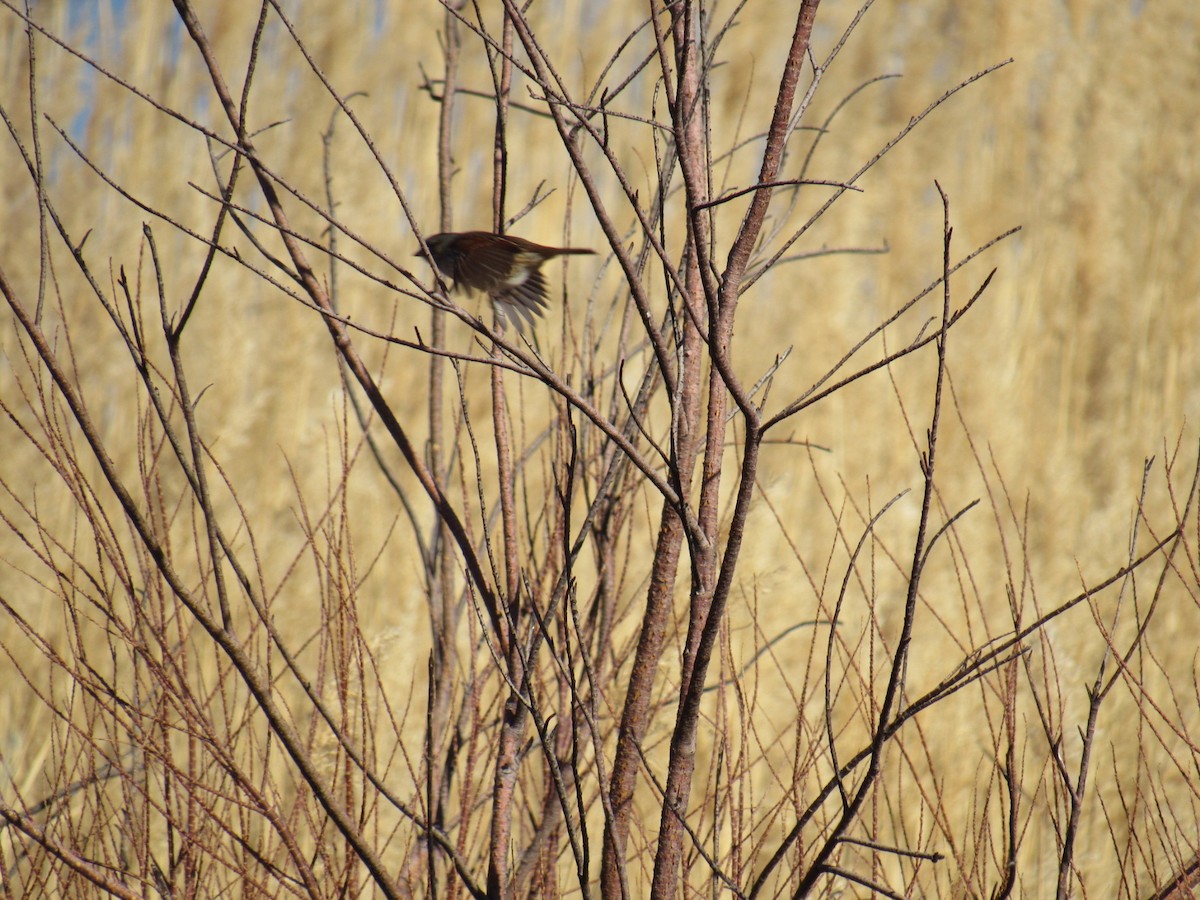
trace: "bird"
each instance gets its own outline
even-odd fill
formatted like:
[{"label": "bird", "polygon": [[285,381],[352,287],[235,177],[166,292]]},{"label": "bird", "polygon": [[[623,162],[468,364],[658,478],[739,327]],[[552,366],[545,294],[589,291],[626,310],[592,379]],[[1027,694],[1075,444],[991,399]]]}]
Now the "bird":
[{"label": "bird", "polygon": [[480,231],[436,234],[426,240],[429,252],[438,270],[453,281],[456,289],[478,290],[490,295],[499,320],[512,319],[519,332],[523,333],[523,321],[532,326],[535,318],[542,315],[547,305],[547,284],[539,268],[549,259],[564,255],[594,254],[592,249],[544,246],[519,237]]}]

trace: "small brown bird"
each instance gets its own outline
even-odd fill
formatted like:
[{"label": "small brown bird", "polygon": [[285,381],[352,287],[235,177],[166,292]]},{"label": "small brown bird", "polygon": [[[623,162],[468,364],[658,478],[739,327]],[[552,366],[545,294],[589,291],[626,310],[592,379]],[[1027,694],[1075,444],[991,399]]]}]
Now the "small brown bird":
[{"label": "small brown bird", "polygon": [[531,325],[547,306],[547,285],[539,267],[555,256],[594,253],[592,249],[548,247],[517,237],[486,232],[438,233],[427,239],[427,246],[439,271],[454,281],[456,288],[483,291],[491,297],[499,318],[512,318],[519,331],[523,331],[523,320]]}]

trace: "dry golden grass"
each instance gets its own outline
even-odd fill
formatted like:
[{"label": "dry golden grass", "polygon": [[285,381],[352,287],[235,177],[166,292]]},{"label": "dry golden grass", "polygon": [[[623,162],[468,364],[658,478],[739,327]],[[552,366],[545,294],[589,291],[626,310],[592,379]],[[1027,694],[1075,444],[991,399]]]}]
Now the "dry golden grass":
[{"label": "dry golden grass", "polygon": [[[873,7],[828,74],[805,121],[821,123],[853,88],[882,73],[904,76],[867,87],[839,112],[814,156],[811,177],[843,180],[939,94],[986,65],[1016,58],[939,109],[881,162],[794,251],[887,245],[887,254],[829,256],[779,265],[742,298],[734,360],[748,383],[791,347],[771,393],[779,403],[815,382],[870,327],[941,275],[942,218],[934,178],[950,195],[957,256],[1018,224],[1023,229],[953,280],[959,303],[997,266],[992,287],[949,340],[952,397],[940,446],[937,504],[944,518],[983,498],[933,554],[909,671],[910,700],[940,681],[966,653],[1013,631],[1009,592],[1028,623],[1126,564],[1146,458],[1155,457],[1144,507],[1146,521],[1174,527],[1163,467],[1175,453],[1173,487],[1181,504],[1200,439],[1200,273],[1196,211],[1200,206],[1200,15],[1193,1],[964,4],[934,0]],[[282,639],[299,652],[400,796],[419,795],[431,622],[412,529],[370,457],[348,405],[338,357],[317,315],[225,259],[213,269],[183,346],[198,423],[222,473],[210,472],[216,513],[248,559]],[[770,645],[737,694],[714,691],[691,804],[701,807],[744,767],[743,814],[782,804],[738,862],[727,810],[707,835],[747,886],[798,814],[781,796],[812,796],[832,772],[825,757],[790,780],[805,746],[824,740],[819,690],[797,721],[797,684],[819,684],[829,628],[797,623],[828,619],[851,549],[871,517],[898,493],[911,491],[882,521],[839,618],[833,722],[846,746],[868,737],[872,697],[903,602],[935,367],[915,356],[846,389],[784,427],[819,450],[767,447],[714,685]],[[78,485],[103,483],[92,456],[69,424],[81,471],[63,480],[29,437],[46,378],[12,323],[1,337],[0,397],[16,419],[0,420],[0,595],[13,614],[0,621],[2,801],[26,809],[64,784],[97,775],[81,749],[111,739],[115,758],[133,752],[115,721],[87,708],[50,658],[89,656],[113,683],[136,683],[109,622],[94,609],[119,580],[80,512],[83,505],[114,517],[111,543],[131,559],[143,554],[107,489],[80,501]],[[963,691],[914,722],[903,752],[888,757],[872,820],[881,839],[949,857],[934,867],[863,850],[858,870],[908,896],[983,896],[996,885],[999,844],[975,839],[1003,821],[994,766],[1005,709],[1023,725],[1017,755],[1025,805],[1016,894],[1055,895],[1062,788],[1037,716],[1061,725],[1065,759],[1077,767],[1078,735],[1118,601],[1114,588],[1062,616],[1030,640],[1029,679],[1044,679],[1048,714],[995,678]],[[1200,598],[1184,576],[1168,583],[1136,666],[1143,694],[1119,685],[1100,715],[1075,886],[1085,896],[1146,896],[1167,879],[1200,819],[1195,635],[1200,633]],[[438,4],[303,3],[294,22],[322,71],[352,104],[429,234],[438,228],[437,106],[419,86],[441,70]],[[134,198],[206,234],[217,209],[212,171],[202,139],[39,38],[37,107]],[[43,327],[65,354],[119,473],[164,498],[158,525],[176,548],[202,545],[204,520],[182,502],[183,476],[157,460],[152,418],[121,343],[56,237]],[[153,322],[157,304],[142,222],[152,222],[171,309],[182,308],[204,258],[192,240],[118,196],[44,123],[40,148],[55,205],[108,291],[123,268]],[[167,4],[139,4],[80,23],[62,5],[37,20],[160,101],[216,128],[217,110],[198,58]],[[258,150],[298,191],[325,205],[322,138],[334,109],[276,23],[265,38],[249,110]],[[515,109],[510,120],[509,214],[543,184],[555,192],[513,229],[538,241],[607,246],[550,121]],[[725,148],[767,122],[792,11],[752,2],[724,44],[712,99],[715,145]],[[422,278],[415,240],[379,168],[342,117],[331,142],[338,217]],[[591,83],[615,43],[641,20],[642,5],[557,3],[535,13],[569,84]],[[541,350],[557,371],[587,372],[575,339],[624,294],[620,273],[606,256],[569,266],[570,312],[553,311],[537,331]],[[38,202],[13,140],[0,149],[0,267],[27,299],[38,296]],[[453,230],[490,227],[493,103],[461,96],[454,140]],[[229,680],[195,624],[163,613],[194,689],[239,733],[266,735],[245,688]],[[418,447],[427,437],[428,360],[412,351],[359,335],[359,348]],[[429,308],[340,267],[338,309],[359,326],[399,336],[428,335]],[[160,853],[167,840],[153,822],[125,824],[102,782],[67,804],[59,838],[120,868],[115,832],[143,828]],[[642,484],[619,598],[630,613],[613,635],[615,661],[631,656],[657,524],[658,502]],[[24,25],[10,8],[0,10],[0,102],[31,149]],[[5,888],[29,894],[84,893],[10,828],[0,839]],[[242,72],[257,11],[252,4],[215,4],[200,14],[227,72]],[[487,370],[466,366],[461,393],[479,434],[483,494],[496,494]],[[655,147],[641,124],[613,121],[613,146],[646,198],[655,190]],[[637,799],[644,821],[629,843],[632,893],[648,890],[660,796],[642,784]],[[520,448],[557,420],[560,406],[537,384],[510,385]],[[383,804],[367,816],[390,867],[411,866],[419,833]],[[661,689],[665,709],[644,741],[650,763],[664,770],[678,688],[668,673]],[[752,182],[762,156],[757,143],[714,165],[715,193]],[[857,8],[828,0],[819,10],[814,52],[823,57]],[[942,310],[940,289],[887,333],[887,348],[900,348]],[[489,93],[487,62],[466,37],[459,86]],[[393,448],[383,448],[427,529],[434,516]],[[471,860],[485,859],[486,815],[476,812],[458,851]],[[314,726],[298,686],[271,669],[301,731]],[[192,588],[208,584],[210,557],[201,549],[176,560]],[[276,751],[268,791],[308,798]],[[655,84],[641,78],[621,108],[649,115]],[[296,231],[321,241],[324,221],[291,201]],[[550,491],[555,473],[544,455],[531,463],[530,492]],[[1138,626],[1126,595],[1113,645],[1127,647]],[[329,659],[378,671],[354,692]],[[474,331],[451,319],[448,346],[477,354]],[[619,225],[634,228],[615,183],[599,179]],[[333,778],[346,762],[326,735],[313,741]],[[212,800],[215,823],[251,813],[225,796]],[[483,667],[487,656],[466,623],[455,639]],[[373,716],[392,719],[413,744],[393,747]],[[593,784],[589,817],[597,861],[603,819]],[[163,745],[192,751],[181,712]],[[247,173],[237,200],[268,214]],[[1124,857],[1129,831],[1164,838]],[[344,240],[345,254],[381,273],[387,267]],[[348,862],[336,850],[313,866],[321,876]],[[632,393],[647,359],[635,356],[623,376]],[[683,632],[670,635],[666,668],[677,667]],[[464,483],[474,490],[476,467],[462,441]],[[365,645],[319,626],[334,621],[367,638]],[[666,438],[662,405],[650,411],[654,438]],[[823,188],[804,188],[800,206],[814,210]],[[725,248],[745,203],[729,205]],[[313,823],[306,852],[331,840]],[[106,576],[102,584],[73,584],[81,570]],[[513,101],[538,106],[518,77]],[[264,228],[268,250],[283,257],[282,242]],[[699,863],[688,890],[708,888]],[[611,697],[606,722],[620,717],[620,696]],[[249,240],[229,241],[261,265]],[[455,499],[478,518],[477,496]],[[171,592],[147,582],[146,601]],[[488,735],[478,765],[492,765]],[[596,575],[579,572],[581,597]]]}]

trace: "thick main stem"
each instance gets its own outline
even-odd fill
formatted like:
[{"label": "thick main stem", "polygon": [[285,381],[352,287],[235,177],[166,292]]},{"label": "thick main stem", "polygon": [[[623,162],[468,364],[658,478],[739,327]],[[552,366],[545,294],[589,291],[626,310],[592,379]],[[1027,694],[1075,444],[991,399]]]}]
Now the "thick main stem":
[{"label": "thick main stem", "polygon": [[[603,845],[601,883],[602,897],[614,898],[624,896],[622,872],[641,757],[641,742],[649,723],[653,686],[666,638],[685,530],[679,511],[668,501],[663,505],[642,626],[621,719],[609,793],[613,817]],[[703,338],[698,325],[706,320],[706,306],[695,231],[690,230],[685,285],[681,364],[672,416],[671,472],[680,504],[687,504],[700,449],[698,423],[702,394]],[[702,127],[699,115],[695,115],[694,90],[683,99],[676,93],[677,126],[681,132]],[[702,143],[695,142],[693,152],[699,154]],[[685,123],[688,113],[680,110],[685,104],[691,119]],[[688,140],[676,142],[686,147]]]},{"label": "thick main stem", "polygon": [[[694,553],[695,576],[682,671],[680,704],[671,746],[651,895],[675,896],[683,854],[684,818],[694,773],[703,686],[733,583],[755,485],[761,438],[759,417],[732,369],[730,357],[734,319],[747,260],[762,228],[770,198],[770,188],[758,190],[729,253],[727,265],[710,306],[708,345],[710,353],[709,399],[704,464],[698,519],[709,543]],[[704,170],[699,168],[703,121],[695,111],[702,90],[697,22],[687,4],[674,28],[681,68],[677,110],[692,111],[676,122],[677,138],[691,152],[680,154],[689,204],[691,236],[702,243],[697,252],[707,254],[707,217]],[[778,176],[800,76],[819,0],[804,0],[798,15],[788,56],[784,67],[760,172],[760,184],[771,184]],[[723,555],[718,549],[717,532],[728,401],[731,394],[745,418],[746,434],[738,490]]]}]

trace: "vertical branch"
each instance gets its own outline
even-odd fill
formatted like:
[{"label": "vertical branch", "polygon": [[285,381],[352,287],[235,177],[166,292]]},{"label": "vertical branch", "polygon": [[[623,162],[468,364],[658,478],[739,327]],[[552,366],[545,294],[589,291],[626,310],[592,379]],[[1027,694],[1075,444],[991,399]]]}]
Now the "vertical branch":
[{"label": "vertical branch", "polygon": [[453,201],[451,185],[454,164],[453,149],[453,120],[456,99],[461,38],[457,11],[448,4],[443,18],[444,56],[443,86],[438,125],[438,182],[440,221],[440,231],[449,231],[453,226]]},{"label": "vertical branch", "polygon": [[865,772],[849,804],[844,806],[836,823],[822,844],[796,892],[796,897],[805,896],[813,889],[817,880],[830,870],[832,857],[845,834],[855,822],[881,770],[884,747],[893,734],[892,721],[906,682],[907,668],[923,569],[926,559],[926,543],[935,485],[934,478],[943,389],[945,379],[947,338],[951,323],[950,252],[952,233],[947,195],[935,180],[943,208],[943,265],[942,274],[943,304],[941,320],[936,340],[937,366],[933,403],[925,450],[920,461],[924,484],[922,502],[912,554],[901,630],[882,703],[878,709]]},{"label": "vertical branch", "polygon": [[[601,887],[605,897],[624,896],[624,859],[633,808],[633,797],[641,761],[641,743],[649,724],[653,686],[664,647],[685,531],[679,510],[665,501],[661,513],[644,613],[620,722],[609,799],[614,815],[603,844]],[[679,376],[676,382],[672,408],[669,474],[681,505],[687,504],[700,447],[698,432],[702,385],[704,337],[700,330],[707,317],[700,260],[707,247],[706,215],[689,216],[689,233],[686,247],[684,285],[680,302],[684,308]],[[675,57],[681,69],[673,73],[654,2],[650,4],[663,79],[668,86],[668,100],[676,132],[676,152],[690,192],[707,182],[698,168],[697,157],[701,156],[704,124],[696,100],[700,88],[696,48],[687,49],[688,22],[694,14],[690,2],[670,8],[677,40]]]},{"label": "vertical branch", "polygon": [[994,900],[1005,900],[1012,895],[1017,883],[1017,859],[1021,837],[1021,795],[1017,753],[1018,730],[1017,725],[1018,681],[1020,673],[1019,661],[1015,659],[1003,667],[1004,688],[1001,695],[1003,699],[1003,723],[1001,727],[1004,744],[1004,760],[996,762],[1004,785],[1005,817],[1001,879],[993,894]]},{"label": "vertical branch", "polygon": [[212,572],[223,629],[232,636],[233,618],[224,575],[225,555],[217,536],[216,514],[208,486],[204,454],[195,418],[195,408],[188,387],[181,355],[180,334],[170,328],[160,261],[152,230],[147,223],[142,229],[149,246],[155,274],[160,314],[179,395],[180,408],[187,428],[196,495],[203,516],[212,567]]},{"label": "vertical branch", "polygon": [[[664,795],[652,891],[655,896],[674,896],[683,852],[683,821],[694,774],[703,687],[734,578],[755,487],[761,437],[760,418],[732,369],[730,355],[734,317],[742,275],[766,214],[771,194],[765,187],[757,192],[736,239],[718,289],[705,291],[709,298],[707,335],[710,361],[705,445],[698,519],[709,545],[692,548],[694,572],[687,639],[685,645],[677,720],[671,743],[670,761]],[[707,260],[707,182],[686,173],[698,166],[708,171],[704,151],[707,132],[700,111],[703,86],[699,58],[698,14],[687,4],[673,6],[676,53],[684,69],[680,72],[675,117],[680,160],[689,194],[689,249],[696,259]],[[798,13],[777,96],[760,175],[761,183],[773,182],[780,168],[800,76],[809,43],[819,0],[804,0]],[[728,394],[732,394],[745,418],[746,433],[737,494],[723,556],[718,553],[720,486],[724,457]],[[699,269],[707,281],[709,265]]]},{"label": "vertical branch", "polygon": [[[704,339],[715,321],[715,306],[707,269],[710,212],[698,209],[708,200],[704,145],[707,135],[699,98],[703,89],[696,29],[699,12],[690,0],[671,6],[673,53],[677,69],[671,110],[677,156],[686,191],[688,208],[688,232],[685,253],[685,287],[681,301],[683,308],[683,372],[680,381],[681,396],[672,421],[673,437],[679,442],[682,468],[674,469],[681,502],[687,503],[693,470],[700,453],[700,411]],[[700,523],[708,546],[692,545],[693,584],[680,683],[681,695],[686,694],[694,669],[696,651],[710,606],[715,577],[717,497],[703,478]],[[690,772],[677,754],[675,738],[682,738],[684,709],[681,704],[674,734],[655,859],[652,892],[655,896],[674,896],[681,855],[683,832],[679,816],[690,782]],[[709,396],[709,426],[713,425],[713,412],[724,405],[724,391],[719,388]],[[705,449],[703,469],[705,480],[712,474],[711,444],[716,433],[710,431]],[[717,427],[723,436],[725,418],[722,410]],[[712,389],[714,371],[709,369],[709,385]],[[715,473],[719,482],[719,462]]]},{"label": "vertical branch", "polygon": [[[434,522],[434,551],[427,556],[426,581],[430,597],[431,645],[425,749],[427,828],[443,827],[450,790],[451,763],[446,754],[450,725],[454,678],[458,670],[455,651],[459,604],[455,592],[453,543],[446,524],[439,516]],[[439,232],[452,230],[453,123],[456,101],[461,39],[457,14],[447,7],[443,16],[444,58],[443,85],[438,124],[438,150]],[[428,466],[434,478],[448,483],[449,473],[445,459],[445,389],[446,361],[434,352],[428,356],[429,376],[428,421],[429,425]],[[431,343],[436,349],[446,345],[446,312],[436,303],[431,308]],[[428,834],[426,844],[429,851],[427,875],[431,897],[436,897],[436,867],[432,853],[433,844]]]},{"label": "vertical branch", "polygon": [[[671,616],[671,602],[684,538],[684,522],[669,503],[663,504],[644,612],[633,663],[628,678],[626,696],[619,727],[609,794],[612,817],[603,842],[601,894],[609,898],[629,896],[624,888],[625,852],[634,807],[633,800],[641,758],[641,742],[649,724],[654,683]],[[671,465],[681,475],[686,472],[688,482],[696,457],[693,444],[678,445]],[[698,368],[694,380],[685,368],[681,385],[692,385],[683,397],[691,404],[698,404]],[[679,464],[689,458],[691,464],[686,470]]]},{"label": "vertical branch", "polygon": [[[493,420],[497,453],[503,537],[508,616],[514,639],[519,618],[519,562],[516,523],[514,471],[502,367],[493,366],[491,370],[493,401]],[[493,231],[501,233],[504,225],[507,164],[507,125],[509,98],[511,89],[513,28],[511,19],[506,11],[503,16],[503,51],[499,56],[500,73],[496,83],[496,122],[493,163]],[[500,347],[493,345],[493,356],[500,358]],[[516,657],[512,656],[513,647],[510,643],[510,664]],[[497,325],[502,328],[500,315],[497,311]]]},{"label": "vertical branch", "polygon": [[[514,465],[502,366],[493,366],[490,373],[502,527],[502,544],[506,587],[500,601],[507,630],[507,641],[501,647],[506,651],[510,693],[505,703],[497,749],[488,866],[488,893],[493,899],[512,895],[512,881],[509,870],[513,809],[527,710],[520,694],[526,689],[527,675],[521,655],[520,568],[516,513]],[[499,76],[493,75],[496,87],[496,120],[493,161],[493,231],[501,233],[504,225],[507,163],[507,120],[512,71],[513,24],[506,10],[503,15],[502,51],[499,55]],[[492,355],[499,360],[502,352],[498,344],[493,344]],[[503,320],[496,311],[497,327],[503,328]]]},{"label": "vertical branch", "polygon": [[[1102,703],[1119,678],[1115,676],[1105,684],[1109,664],[1113,654],[1113,641],[1127,592],[1136,590],[1135,576],[1131,573],[1124,580],[1118,595],[1111,623],[1105,630],[1096,614],[1097,624],[1104,633],[1106,643],[1093,684],[1088,691],[1089,702],[1086,724],[1081,731],[1082,741],[1078,771],[1074,785],[1064,777],[1069,809],[1068,821],[1063,836],[1055,896],[1061,900],[1070,896],[1074,867],[1073,860],[1082,814],[1096,732],[1097,721]],[[1145,465],[1138,503],[1139,514],[1135,517],[1129,544],[1129,563],[1136,559],[1139,525],[1144,515],[1148,479],[1151,466],[1149,460]],[[1124,660],[1118,659],[1120,666],[1131,657],[1145,635],[1145,623],[1138,630]],[[1147,616],[1153,614],[1153,607]]]},{"label": "vertical branch", "polygon": [[493,147],[493,231],[500,233],[504,232],[507,183],[507,126],[512,77],[513,21],[506,10],[503,15],[502,34],[502,51],[499,55],[499,75],[496,81],[496,122]]},{"label": "vertical branch", "polygon": [[34,317],[34,322],[41,323],[45,296],[46,279],[49,268],[49,248],[46,212],[45,182],[41,146],[40,117],[38,106],[36,44],[29,0],[25,0],[26,34],[28,61],[28,93],[34,169],[34,187],[37,195],[38,209],[39,256],[39,272],[37,296]]}]

